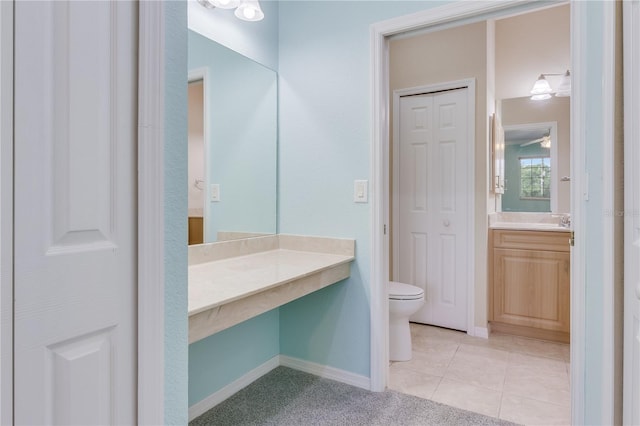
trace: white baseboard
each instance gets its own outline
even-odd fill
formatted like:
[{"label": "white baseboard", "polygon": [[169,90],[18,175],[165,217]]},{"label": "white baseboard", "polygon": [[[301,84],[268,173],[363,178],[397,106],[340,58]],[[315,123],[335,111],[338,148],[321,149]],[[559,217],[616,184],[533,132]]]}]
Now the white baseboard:
[{"label": "white baseboard", "polygon": [[222,402],[234,394],[280,365],[280,356],[275,356],[259,366],[255,368],[236,380],[197,403],[189,407],[188,414],[189,422]]},{"label": "white baseboard", "polygon": [[364,376],[343,370],[288,356],[280,355],[280,365],[315,375],[324,378],[333,380],[364,389],[370,390],[371,382],[369,377]]},{"label": "white baseboard", "polygon": [[489,335],[489,329],[486,327],[474,327],[472,336],[478,337],[481,338],[488,339]]}]

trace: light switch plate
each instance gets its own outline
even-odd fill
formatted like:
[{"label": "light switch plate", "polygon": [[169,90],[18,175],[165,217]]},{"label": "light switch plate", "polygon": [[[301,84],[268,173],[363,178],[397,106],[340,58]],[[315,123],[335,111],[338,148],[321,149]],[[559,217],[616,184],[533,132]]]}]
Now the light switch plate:
[{"label": "light switch plate", "polygon": [[368,180],[354,180],[354,202],[359,203],[368,203]]},{"label": "light switch plate", "polygon": [[220,200],[220,185],[218,184],[211,184],[210,187],[210,201],[213,202],[219,202]]}]

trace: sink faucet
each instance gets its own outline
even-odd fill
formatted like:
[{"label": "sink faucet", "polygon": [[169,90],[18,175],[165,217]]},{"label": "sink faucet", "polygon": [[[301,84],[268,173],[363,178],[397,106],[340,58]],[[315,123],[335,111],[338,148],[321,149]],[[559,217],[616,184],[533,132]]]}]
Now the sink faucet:
[{"label": "sink faucet", "polygon": [[571,226],[571,219],[570,214],[563,214],[560,221],[560,225],[561,227],[570,228]]}]

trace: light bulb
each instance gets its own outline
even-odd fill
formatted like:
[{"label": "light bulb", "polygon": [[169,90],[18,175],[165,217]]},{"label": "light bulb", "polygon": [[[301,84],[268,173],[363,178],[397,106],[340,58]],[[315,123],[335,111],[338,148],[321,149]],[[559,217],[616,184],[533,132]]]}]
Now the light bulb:
[{"label": "light bulb", "polygon": [[244,0],[239,5],[235,12],[236,17],[243,20],[250,21],[258,21],[264,19],[264,14],[257,0]]},{"label": "light bulb", "polygon": [[240,3],[240,0],[209,0],[217,7],[223,9],[232,9],[238,7]]},{"label": "light bulb", "polygon": [[533,95],[537,95],[548,94],[552,92],[552,90],[548,82],[542,73],[538,78],[538,79],[534,84],[533,88],[531,90],[531,94]]}]

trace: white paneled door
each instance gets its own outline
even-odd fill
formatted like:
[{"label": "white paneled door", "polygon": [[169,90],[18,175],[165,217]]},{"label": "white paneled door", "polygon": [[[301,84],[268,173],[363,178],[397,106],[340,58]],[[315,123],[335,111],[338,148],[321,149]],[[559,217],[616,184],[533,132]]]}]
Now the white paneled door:
[{"label": "white paneled door", "polygon": [[468,200],[471,188],[467,188],[468,158],[474,148],[468,143],[467,120],[467,88],[436,93],[400,97],[399,126],[399,160],[393,177],[398,181],[397,207],[395,212],[398,216],[397,236],[398,264],[394,266],[394,273],[399,281],[419,286],[425,290],[425,306],[412,317],[412,321],[467,331],[467,250],[469,242],[468,217],[471,207]]},{"label": "white paneled door", "polygon": [[16,1],[15,6],[15,194],[14,422],[19,425],[96,424],[135,424],[137,399],[136,369],[137,243],[136,239],[137,65],[137,4],[129,1]]}]

